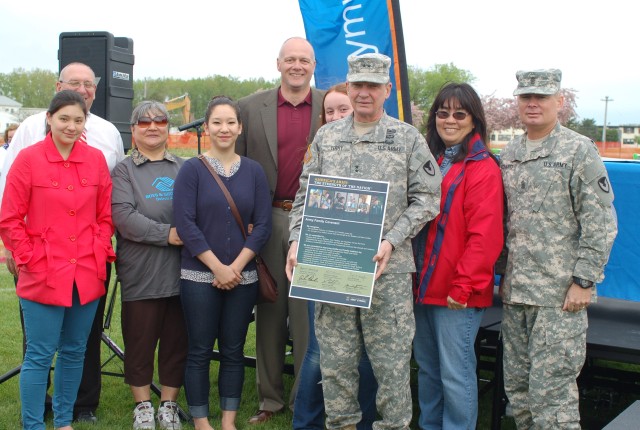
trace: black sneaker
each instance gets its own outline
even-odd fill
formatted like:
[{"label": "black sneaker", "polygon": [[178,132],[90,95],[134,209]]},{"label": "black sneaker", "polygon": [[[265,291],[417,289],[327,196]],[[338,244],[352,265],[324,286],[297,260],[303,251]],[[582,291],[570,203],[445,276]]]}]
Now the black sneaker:
[{"label": "black sneaker", "polygon": [[74,418],[74,422],[85,423],[90,423],[94,424],[97,423],[97,418],[93,412],[94,411],[87,410],[85,411],[80,411],[76,413]]}]

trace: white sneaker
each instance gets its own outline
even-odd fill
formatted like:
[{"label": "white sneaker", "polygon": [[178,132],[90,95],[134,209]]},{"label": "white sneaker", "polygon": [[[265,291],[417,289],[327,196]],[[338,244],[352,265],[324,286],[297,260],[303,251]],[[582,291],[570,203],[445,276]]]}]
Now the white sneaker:
[{"label": "white sneaker", "polygon": [[157,417],[158,422],[161,429],[170,430],[181,430],[181,424],[178,412],[178,407],[176,402],[171,401],[167,401],[163,405],[159,406],[158,410]]},{"label": "white sneaker", "polygon": [[133,413],[133,430],[155,430],[154,409],[151,403],[146,401],[142,402],[135,407]]}]

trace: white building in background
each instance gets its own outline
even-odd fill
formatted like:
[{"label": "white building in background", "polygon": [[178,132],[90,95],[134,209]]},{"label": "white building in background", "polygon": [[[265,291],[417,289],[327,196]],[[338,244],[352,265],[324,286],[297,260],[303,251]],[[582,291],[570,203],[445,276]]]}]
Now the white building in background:
[{"label": "white building in background", "polygon": [[629,124],[631,125],[625,125],[614,127],[608,126],[608,128],[612,128],[617,129],[619,134],[621,143],[625,145],[637,145],[637,139],[640,134],[640,125],[635,125]]},{"label": "white building in background", "polygon": [[13,115],[17,117],[22,106],[22,104],[10,98],[0,94],[0,112],[5,112],[9,114]]},{"label": "white building in background", "polygon": [[4,133],[5,130],[8,124],[15,123],[20,123],[18,118],[20,110],[22,106],[20,103],[10,98],[0,94],[0,133]]},{"label": "white building in background", "polygon": [[490,146],[494,148],[501,148],[505,146],[510,141],[515,137],[520,135],[524,133],[524,130],[520,128],[515,129],[510,127],[509,129],[500,130],[496,130],[491,132],[489,138],[490,142]]},{"label": "white building in background", "polygon": [[[611,126],[607,126],[607,130],[616,130],[618,133],[619,139],[618,143],[627,146],[640,146],[637,144],[637,140],[640,136],[640,125],[636,124],[628,124],[630,125]],[[513,129],[509,129],[492,131],[490,134],[490,145],[495,148],[503,148],[511,140],[515,137],[524,133],[524,129]],[[602,125],[596,127],[598,127],[600,133],[602,130]]]},{"label": "white building in background", "polygon": [[14,123],[19,124],[19,122],[18,118],[12,115],[5,112],[0,112],[0,134],[3,134],[8,125]]}]

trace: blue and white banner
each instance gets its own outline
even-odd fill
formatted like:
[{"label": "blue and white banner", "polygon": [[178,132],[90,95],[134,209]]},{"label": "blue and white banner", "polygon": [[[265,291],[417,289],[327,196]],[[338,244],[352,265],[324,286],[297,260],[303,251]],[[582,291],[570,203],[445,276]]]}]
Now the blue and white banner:
[{"label": "blue and white banner", "polygon": [[345,81],[348,69],[347,56],[368,53],[381,53],[390,57],[392,61],[391,71],[392,92],[385,104],[385,109],[388,114],[405,121],[410,121],[410,110],[403,106],[402,93],[405,92],[408,100],[408,92],[406,74],[406,63],[404,58],[398,0],[299,0],[307,38],[314,48],[316,57],[315,84],[319,89],[326,89],[335,84]]}]

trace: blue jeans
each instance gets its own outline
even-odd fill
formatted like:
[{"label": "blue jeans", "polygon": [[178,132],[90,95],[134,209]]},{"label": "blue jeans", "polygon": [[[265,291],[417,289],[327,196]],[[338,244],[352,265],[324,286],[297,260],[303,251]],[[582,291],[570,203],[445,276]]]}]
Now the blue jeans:
[{"label": "blue jeans", "polygon": [[416,328],[413,346],[414,357],[419,367],[418,374],[418,390],[420,411],[419,424],[420,429],[475,429],[478,414],[476,360],[474,345],[484,311],[484,309],[470,308],[459,310],[452,310],[442,306],[415,304],[414,309]]},{"label": "blue jeans", "polygon": [[213,348],[217,339],[221,358],[218,377],[218,386],[221,409],[231,411],[239,409],[244,377],[244,347],[249,324],[251,320],[253,308],[257,300],[257,283],[237,286],[230,290],[221,290],[208,283],[195,282],[182,279],[181,284],[181,300],[185,318],[188,337],[188,352],[185,373],[185,392],[191,415],[196,418],[208,417],[209,413],[209,394],[210,386],[209,371]]},{"label": "blue jeans", "polygon": [[[325,414],[323,393],[321,382],[320,355],[318,342],[315,335],[314,320],[314,313],[315,301],[308,301],[309,325],[309,342],[302,366],[298,376],[299,384],[295,402],[293,418],[293,430],[325,430]],[[358,430],[370,430],[376,418],[376,406],[375,401],[377,390],[377,383],[367,354],[363,351],[362,357],[359,365],[360,381],[358,398],[362,412],[362,421],[356,425]]]},{"label": "blue jeans", "polygon": [[63,427],[71,424],[73,417],[73,406],[76,399],[83,369],[84,356],[87,342],[99,300],[95,300],[84,305],[80,304],[77,291],[74,287],[72,307],[46,305],[25,299],[19,299],[23,311],[26,340],[26,351],[21,370],[20,383],[20,392],[23,426],[23,430],[44,430],[44,407],[49,371],[56,351],[57,356],[54,374],[54,389],[53,396],[54,428]]}]

